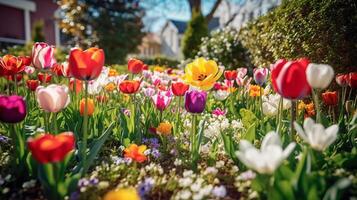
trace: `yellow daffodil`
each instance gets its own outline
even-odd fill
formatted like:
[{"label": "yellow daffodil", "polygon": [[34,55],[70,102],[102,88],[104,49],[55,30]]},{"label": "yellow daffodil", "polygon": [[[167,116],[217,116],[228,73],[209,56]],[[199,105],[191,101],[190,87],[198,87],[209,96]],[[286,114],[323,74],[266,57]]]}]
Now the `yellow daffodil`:
[{"label": "yellow daffodil", "polygon": [[215,83],[221,76],[223,72],[223,70],[219,68],[216,62],[212,60],[206,60],[203,58],[199,58],[197,59],[191,63],[187,64],[185,71],[184,80],[189,84],[202,90],[208,90],[212,88]]},{"label": "yellow daffodil", "polygon": [[158,133],[163,135],[167,135],[171,134],[172,126],[169,122],[162,122],[162,124],[161,122],[157,128],[157,131]]},{"label": "yellow daffodil", "polygon": [[122,189],[114,190],[113,190],[109,192],[105,195],[103,199],[106,200],[140,200],[140,198],[137,192],[134,188],[120,188]]}]

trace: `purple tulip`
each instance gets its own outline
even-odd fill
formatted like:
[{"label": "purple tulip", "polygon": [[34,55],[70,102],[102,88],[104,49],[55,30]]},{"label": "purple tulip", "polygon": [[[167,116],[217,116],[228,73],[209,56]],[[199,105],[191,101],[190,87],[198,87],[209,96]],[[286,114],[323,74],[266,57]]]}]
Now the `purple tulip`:
[{"label": "purple tulip", "polygon": [[185,98],[185,107],[188,112],[193,113],[201,113],[204,111],[206,102],[207,94],[207,93],[203,91],[198,91],[194,90],[186,93]]},{"label": "purple tulip", "polygon": [[0,121],[8,123],[16,123],[20,122],[25,118],[26,114],[26,104],[22,96],[12,95],[14,96],[0,96]]},{"label": "purple tulip", "polygon": [[269,71],[269,69],[267,68],[255,68],[254,71],[254,79],[256,83],[257,84],[261,86],[266,82]]}]

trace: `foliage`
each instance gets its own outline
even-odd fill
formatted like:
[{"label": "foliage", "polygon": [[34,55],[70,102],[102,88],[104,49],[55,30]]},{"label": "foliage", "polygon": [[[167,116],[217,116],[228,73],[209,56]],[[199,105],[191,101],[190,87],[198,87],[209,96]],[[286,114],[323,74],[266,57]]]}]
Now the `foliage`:
[{"label": "foliage", "polygon": [[58,2],[61,5],[63,16],[60,23],[64,33],[74,38],[68,41],[68,44],[73,45],[77,45],[83,48],[97,45],[104,49],[106,57],[106,64],[123,63],[128,53],[134,53],[137,51],[136,47],[140,44],[143,36],[144,35],[142,31],[143,26],[142,19],[143,11],[138,5],[137,1],[132,0],[128,1],[116,1],[106,0],[102,1],[92,0],[62,0]]},{"label": "foliage", "polygon": [[172,58],[170,58],[163,56],[157,56],[153,57],[148,57],[138,58],[141,60],[146,64],[149,65],[155,65],[166,66],[176,68],[179,63],[179,61]]},{"label": "foliage", "polygon": [[182,51],[185,58],[194,58],[197,53],[199,49],[199,46],[202,42],[202,38],[208,35],[208,26],[202,13],[198,12],[193,12],[192,14],[192,18],[189,22],[186,29],[182,39]]},{"label": "foliage", "polygon": [[343,70],[337,67],[352,67],[357,65],[357,34],[357,3],[353,0],[339,1],[341,0],[328,0],[324,1],[316,0],[297,0],[295,1],[283,1],[282,5],[266,15],[259,18],[241,29],[240,39],[242,40],[243,46],[249,50],[253,64],[257,66],[268,66],[280,58],[293,59],[301,57],[306,57],[310,58],[312,62],[321,63],[327,63],[335,67],[337,71]]},{"label": "foliage", "polygon": [[237,30],[228,26],[227,28],[213,32],[210,36],[202,39],[202,43],[198,52],[197,55],[210,59],[212,59],[224,66],[227,69],[234,69],[239,67],[243,67],[250,66],[247,50],[244,48],[239,40],[239,35]]},{"label": "foliage", "polygon": [[45,36],[43,31],[44,25],[44,21],[42,20],[38,20],[40,21],[36,21],[33,26],[32,35],[32,41],[37,42],[45,42]]}]

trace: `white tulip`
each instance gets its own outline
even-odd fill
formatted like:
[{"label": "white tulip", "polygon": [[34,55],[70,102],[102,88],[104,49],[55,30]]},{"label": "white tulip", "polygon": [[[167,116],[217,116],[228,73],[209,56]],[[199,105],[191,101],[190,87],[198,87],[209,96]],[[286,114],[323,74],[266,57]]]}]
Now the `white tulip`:
[{"label": "white tulip", "polygon": [[[274,116],[278,114],[279,106],[279,101],[280,103],[281,96],[277,94],[271,94],[269,95],[261,97],[263,98],[263,114],[269,116]],[[291,106],[291,101],[283,98],[283,110],[289,109]]]},{"label": "white tulip", "polygon": [[323,125],[318,123],[315,123],[313,119],[309,118],[306,118],[303,125],[304,130],[298,123],[294,122],[294,126],[297,132],[300,136],[305,142],[309,143],[312,148],[319,151],[323,151],[337,139],[337,133],[339,128],[336,124],[331,126],[326,129],[325,129]]},{"label": "white tulip", "polygon": [[264,138],[262,142],[260,150],[255,147],[249,142],[245,140],[241,141],[239,146],[240,150],[236,152],[237,157],[248,167],[262,174],[272,174],[280,165],[284,160],[288,157],[295,147],[295,143],[291,143],[283,150],[281,141],[279,136],[276,132],[272,131],[267,134]]},{"label": "white tulip", "polygon": [[228,91],[224,90],[216,90],[218,91],[214,91],[213,94],[214,98],[217,100],[222,101],[226,99],[229,95],[230,93]]},{"label": "white tulip", "polygon": [[309,84],[312,88],[321,89],[326,89],[334,77],[334,72],[333,68],[329,65],[321,64],[310,63],[307,68],[306,71],[307,80]]},{"label": "white tulip", "polygon": [[35,95],[38,103],[41,108],[46,111],[56,113],[68,106],[70,102],[70,98],[69,93],[67,86],[61,85],[51,84],[46,87],[42,86],[37,87]]},{"label": "white tulip", "polygon": [[269,102],[263,102],[262,107],[263,110],[262,111],[264,115],[270,116],[274,116],[278,114],[278,107],[277,107]]}]

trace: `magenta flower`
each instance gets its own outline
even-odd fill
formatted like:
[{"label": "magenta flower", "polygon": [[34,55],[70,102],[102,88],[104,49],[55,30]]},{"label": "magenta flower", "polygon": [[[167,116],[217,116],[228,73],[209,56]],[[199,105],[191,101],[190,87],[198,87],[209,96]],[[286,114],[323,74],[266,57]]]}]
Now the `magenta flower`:
[{"label": "magenta flower", "polygon": [[14,95],[10,96],[0,96],[0,121],[7,123],[17,123],[22,121],[26,116],[26,104],[24,98],[20,96]]},{"label": "magenta flower", "polygon": [[161,92],[158,93],[152,96],[152,99],[154,104],[158,110],[162,111],[167,108],[170,103],[172,98],[170,96],[166,95]]},{"label": "magenta flower", "polygon": [[216,109],[212,111],[212,114],[216,116],[222,116],[220,115],[224,116],[225,115],[227,111],[225,110],[219,109],[221,108],[216,108]]},{"label": "magenta flower", "polygon": [[32,52],[32,62],[34,67],[38,69],[47,69],[52,67],[56,62],[56,61],[54,57],[54,46],[51,46],[46,43],[41,42],[37,42],[33,45]]},{"label": "magenta flower", "polygon": [[187,92],[185,96],[185,108],[188,112],[193,113],[201,113],[204,111],[206,103],[207,95],[208,94],[204,91],[201,91],[193,90],[188,92]]},{"label": "magenta flower", "polygon": [[267,68],[255,68],[253,72],[254,72],[254,79],[256,83],[257,84],[261,86],[266,82],[268,74],[269,74],[269,69]]}]

